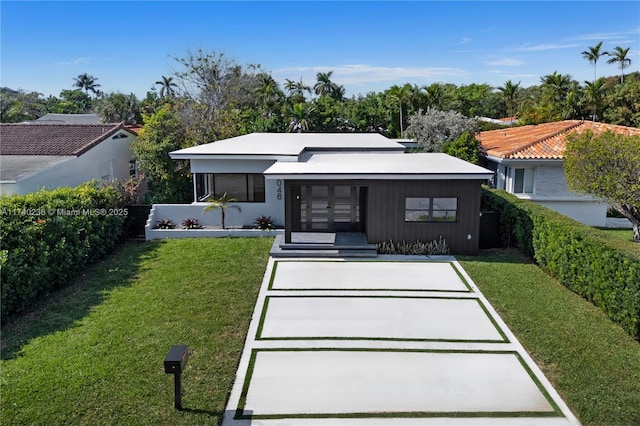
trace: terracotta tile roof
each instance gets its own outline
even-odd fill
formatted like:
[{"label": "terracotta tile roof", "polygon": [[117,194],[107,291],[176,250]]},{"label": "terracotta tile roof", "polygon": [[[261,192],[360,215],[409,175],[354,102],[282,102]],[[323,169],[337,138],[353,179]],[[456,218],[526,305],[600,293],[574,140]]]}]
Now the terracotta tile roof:
[{"label": "terracotta tile roof", "polygon": [[506,159],[563,159],[566,145],[566,136],[574,132],[581,133],[586,130],[590,130],[597,134],[601,133],[607,130],[628,135],[640,135],[640,129],[636,128],[588,121],[568,120],[557,122],[547,123],[480,132],[478,137],[482,150],[486,155]]},{"label": "terracotta tile roof", "polygon": [[79,156],[120,130],[126,130],[122,124],[118,123],[109,124],[0,124],[0,155],[36,155],[59,156]]}]

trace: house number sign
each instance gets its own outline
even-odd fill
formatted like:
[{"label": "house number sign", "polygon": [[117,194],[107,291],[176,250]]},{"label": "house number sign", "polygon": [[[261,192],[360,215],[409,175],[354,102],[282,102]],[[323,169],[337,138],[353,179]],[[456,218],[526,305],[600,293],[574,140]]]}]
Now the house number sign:
[{"label": "house number sign", "polygon": [[276,192],[276,196],[277,200],[281,200],[282,198],[282,180],[278,179],[276,182],[277,188]]}]

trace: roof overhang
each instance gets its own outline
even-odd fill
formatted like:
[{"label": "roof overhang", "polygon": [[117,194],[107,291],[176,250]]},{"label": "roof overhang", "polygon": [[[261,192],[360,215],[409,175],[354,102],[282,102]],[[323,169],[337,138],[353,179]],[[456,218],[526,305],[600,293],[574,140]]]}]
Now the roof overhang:
[{"label": "roof overhang", "polygon": [[440,153],[403,154],[391,153],[346,153],[338,154],[316,154],[301,162],[278,162],[269,167],[264,173],[267,178],[282,179],[313,180],[424,180],[483,180],[490,179],[494,173],[489,170],[448,155]]}]

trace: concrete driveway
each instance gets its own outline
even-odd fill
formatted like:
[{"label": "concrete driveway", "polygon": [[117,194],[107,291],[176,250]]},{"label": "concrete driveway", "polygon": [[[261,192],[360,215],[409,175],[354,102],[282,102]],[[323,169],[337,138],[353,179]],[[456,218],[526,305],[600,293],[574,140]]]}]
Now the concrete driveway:
[{"label": "concrete driveway", "polygon": [[270,259],[222,426],[280,425],[575,425],[579,423],[556,392],[456,260],[451,257],[426,258],[421,257],[382,256],[372,260]]}]

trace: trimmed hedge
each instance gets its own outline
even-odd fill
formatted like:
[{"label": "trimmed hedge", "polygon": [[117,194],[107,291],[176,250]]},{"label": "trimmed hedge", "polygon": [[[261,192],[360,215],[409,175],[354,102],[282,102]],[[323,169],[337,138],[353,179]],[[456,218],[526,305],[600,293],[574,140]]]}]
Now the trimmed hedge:
[{"label": "trimmed hedge", "polygon": [[640,245],[613,237],[532,202],[520,199],[501,190],[492,190],[484,188],[482,192],[482,201],[483,211],[499,211],[502,242],[506,246],[517,247],[525,254],[535,260],[540,267],[568,288],[591,302],[603,310],[609,318],[623,327],[631,336],[640,341]]},{"label": "trimmed hedge", "polygon": [[84,266],[97,260],[112,250],[119,241],[126,212],[116,208],[117,194],[113,188],[102,188],[94,181],[75,188],[62,188],[50,191],[42,190],[31,194],[4,196],[0,197],[0,246],[2,261],[1,272],[1,319],[25,310],[36,298],[49,291],[61,288],[71,281]]}]

